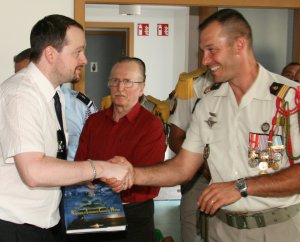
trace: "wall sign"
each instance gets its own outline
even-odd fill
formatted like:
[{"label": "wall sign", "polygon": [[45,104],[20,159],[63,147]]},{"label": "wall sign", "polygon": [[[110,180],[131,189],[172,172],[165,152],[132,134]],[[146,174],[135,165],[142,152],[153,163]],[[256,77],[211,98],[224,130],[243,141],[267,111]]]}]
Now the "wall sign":
[{"label": "wall sign", "polygon": [[146,24],[140,23],[136,26],[138,27],[137,31],[137,35],[140,36],[149,36],[149,24]]},{"label": "wall sign", "polygon": [[167,24],[157,24],[157,35],[160,36],[168,36],[169,34],[169,25]]}]

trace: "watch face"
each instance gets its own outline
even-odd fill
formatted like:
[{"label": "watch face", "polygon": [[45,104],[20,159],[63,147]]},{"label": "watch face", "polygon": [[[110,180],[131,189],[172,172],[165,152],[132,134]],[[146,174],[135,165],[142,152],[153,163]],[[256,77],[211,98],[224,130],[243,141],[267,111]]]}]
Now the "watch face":
[{"label": "watch face", "polygon": [[236,185],[237,191],[238,189],[241,194],[241,196],[246,197],[247,195],[247,186],[245,180],[246,179],[241,178],[237,180],[236,183]]}]

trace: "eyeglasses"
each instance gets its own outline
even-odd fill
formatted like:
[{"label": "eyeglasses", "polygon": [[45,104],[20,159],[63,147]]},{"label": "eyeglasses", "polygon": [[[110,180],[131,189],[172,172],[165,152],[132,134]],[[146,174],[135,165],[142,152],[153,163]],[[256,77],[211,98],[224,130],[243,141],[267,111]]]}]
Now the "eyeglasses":
[{"label": "eyeglasses", "polygon": [[133,87],[133,84],[136,83],[144,83],[144,81],[134,81],[127,79],[119,80],[121,79],[115,78],[111,78],[110,80],[109,78],[108,86],[111,87],[115,87],[121,84],[121,83],[123,84],[125,88],[129,88]]}]

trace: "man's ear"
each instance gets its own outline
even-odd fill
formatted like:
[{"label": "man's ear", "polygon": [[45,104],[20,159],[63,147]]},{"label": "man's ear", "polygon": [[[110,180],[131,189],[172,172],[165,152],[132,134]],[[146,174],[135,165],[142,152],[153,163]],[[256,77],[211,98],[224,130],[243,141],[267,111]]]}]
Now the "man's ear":
[{"label": "man's ear", "polygon": [[55,58],[55,56],[57,51],[53,47],[49,45],[50,46],[47,46],[44,50],[44,55],[46,59],[49,63],[53,63]]},{"label": "man's ear", "polygon": [[142,97],[144,94],[144,89],[145,85],[143,83],[143,85],[140,89],[139,97]]},{"label": "man's ear", "polygon": [[235,42],[237,52],[239,53],[244,49],[246,45],[246,41],[244,37],[238,37]]}]

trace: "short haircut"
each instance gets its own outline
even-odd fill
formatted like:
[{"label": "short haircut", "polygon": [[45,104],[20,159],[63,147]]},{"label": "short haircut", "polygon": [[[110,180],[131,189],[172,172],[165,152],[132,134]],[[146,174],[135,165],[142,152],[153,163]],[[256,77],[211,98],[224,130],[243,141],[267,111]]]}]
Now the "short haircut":
[{"label": "short haircut", "polygon": [[67,43],[65,38],[68,27],[74,26],[83,30],[83,27],[79,23],[72,19],[68,17],[61,15],[55,14],[51,15],[45,17],[37,22],[33,27],[31,31],[30,37],[31,49],[31,59],[34,61],[38,61],[40,58],[43,51],[47,46],[51,46],[55,48],[59,53]]},{"label": "short haircut", "polygon": [[139,65],[140,69],[140,73],[143,78],[143,81],[147,80],[146,79],[146,67],[144,61],[143,62],[140,58],[134,57],[124,56],[120,58],[119,58],[116,63],[113,66],[111,70],[115,67],[115,65],[120,64],[118,63],[130,62],[134,62]]},{"label": "short haircut", "polygon": [[24,50],[19,53],[15,56],[14,55],[13,61],[14,59],[14,63],[18,63],[26,59],[30,60],[31,56],[30,58],[31,54],[31,50],[32,49],[28,48]]},{"label": "short haircut", "polygon": [[298,62],[291,62],[287,64],[282,70],[281,75],[282,75],[286,72],[287,68],[289,68],[291,66],[300,66],[300,63]]},{"label": "short haircut", "polygon": [[248,41],[250,46],[252,47],[253,42],[252,37],[252,32],[251,27],[247,20],[245,19],[241,13],[236,10],[232,9],[223,9],[214,13],[204,20],[199,26],[200,33],[212,23],[216,21],[217,22],[221,24],[232,39],[234,39],[241,36],[245,37]]}]

